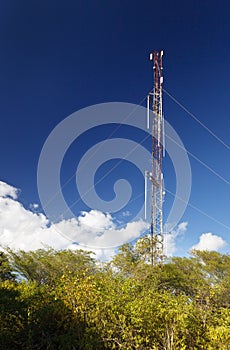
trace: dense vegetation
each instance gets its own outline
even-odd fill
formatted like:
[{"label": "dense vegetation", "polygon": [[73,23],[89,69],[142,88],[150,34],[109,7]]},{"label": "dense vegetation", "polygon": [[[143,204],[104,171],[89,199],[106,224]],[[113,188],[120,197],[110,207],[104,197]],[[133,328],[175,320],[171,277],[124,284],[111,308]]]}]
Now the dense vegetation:
[{"label": "dense vegetation", "polygon": [[152,267],[148,264],[138,248],[125,244],[109,264],[100,264],[92,258],[89,253],[81,251],[55,251],[51,249],[39,250],[35,252],[11,251],[0,253],[0,349],[20,349],[27,350],[34,349],[67,350],[82,349],[86,350],[113,349],[133,350],[137,349],[170,350],[201,349],[210,350],[214,349],[225,350],[230,349],[230,256],[212,252],[194,251],[190,258],[173,258],[162,266]]}]

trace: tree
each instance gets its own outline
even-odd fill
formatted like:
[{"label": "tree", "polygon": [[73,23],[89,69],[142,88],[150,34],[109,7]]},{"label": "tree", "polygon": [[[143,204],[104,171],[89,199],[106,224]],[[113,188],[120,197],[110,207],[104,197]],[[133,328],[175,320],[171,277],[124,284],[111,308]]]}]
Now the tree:
[{"label": "tree", "polygon": [[5,349],[45,350],[49,349],[72,350],[76,349],[93,350],[119,349],[128,350],[183,350],[208,349],[229,350],[230,334],[230,310],[229,306],[230,264],[229,256],[213,252],[204,252],[194,251],[192,256],[188,258],[175,257],[158,266],[151,266],[141,254],[137,245],[126,244],[121,247],[118,253],[109,264],[98,265],[91,257],[89,252],[55,251],[51,249],[32,252],[10,252],[10,260],[3,260],[6,264],[4,276],[8,276],[7,272],[15,270],[26,278],[19,281],[7,279],[0,281],[0,348]]},{"label": "tree", "polygon": [[91,274],[96,269],[95,260],[91,256],[91,252],[86,252],[82,250],[78,250],[74,251],[70,250],[63,250],[57,251],[51,248],[46,249],[38,249],[40,250],[26,252],[21,250],[15,252],[9,249],[8,250],[12,266],[19,274],[28,280],[35,281],[39,284],[55,284],[55,281],[67,272],[74,275],[78,275],[86,272]]},{"label": "tree", "polygon": [[128,243],[126,243],[119,248],[118,252],[114,257],[109,265],[111,266],[126,276],[131,276],[134,272],[141,260],[140,261],[140,256],[135,249],[135,247]]},{"label": "tree", "polygon": [[12,281],[15,280],[15,275],[13,271],[12,267],[10,264],[8,257],[4,252],[0,252],[0,282],[3,281],[8,280]]}]

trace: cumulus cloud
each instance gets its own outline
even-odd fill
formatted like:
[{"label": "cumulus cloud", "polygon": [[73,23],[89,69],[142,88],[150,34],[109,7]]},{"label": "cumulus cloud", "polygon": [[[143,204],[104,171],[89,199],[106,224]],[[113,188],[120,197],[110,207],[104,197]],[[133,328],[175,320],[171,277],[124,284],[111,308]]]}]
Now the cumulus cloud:
[{"label": "cumulus cloud", "polygon": [[[176,241],[179,236],[183,236],[187,229],[188,222],[182,222],[172,231],[169,233],[164,234],[164,254],[167,256],[172,256],[175,252],[177,250],[176,245]],[[167,228],[166,229],[167,231]]]},{"label": "cumulus cloud", "polygon": [[221,237],[211,233],[212,232],[207,232],[209,233],[203,233],[199,238],[199,242],[190,249],[194,249],[199,250],[214,251],[218,251],[225,247],[227,243]]},{"label": "cumulus cloud", "polygon": [[[24,208],[17,198],[17,189],[3,182],[0,182],[0,246],[8,246],[14,249],[33,250],[41,248],[45,245],[51,246],[56,249],[83,249],[95,251],[96,256],[107,259],[113,255],[116,247],[126,242],[136,239],[146,228],[146,223],[141,220],[129,223],[120,227],[115,224],[112,216],[108,213],[103,213],[97,210],[92,210],[89,212],[83,212],[78,217],[67,220],[63,220],[55,224],[50,223],[46,216],[42,213]],[[39,208],[33,205],[31,208]]]},{"label": "cumulus cloud", "polygon": [[97,210],[90,210],[92,211],[88,212],[83,211],[81,216],[78,218],[80,224],[88,226],[89,225],[92,227],[97,229],[98,230],[110,229],[115,227],[112,217],[109,213],[103,213]]},{"label": "cumulus cloud", "polygon": [[89,212],[84,212],[78,217],[67,220],[63,220],[56,224],[52,225],[50,229],[54,229],[72,242],[76,242],[82,246],[92,249],[111,249],[129,241],[136,239],[145,228],[146,230],[146,223],[141,220],[129,223],[124,226],[118,226],[114,224],[113,219],[110,214],[101,212],[97,210],[92,210]]},{"label": "cumulus cloud", "polygon": [[14,199],[16,199],[18,195],[18,189],[17,189],[14,187],[4,182],[0,181],[0,197],[6,198],[4,197],[10,197]]},{"label": "cumulus cloud", "polygon": [[29,206],[31,210],[38,210],[39,209],[39,205],[36,203],[32,203],[34,204],[30,204],[30,206]]},{"label": "cumulus cloud", "polygon": [[[18,199],[18,189],[5,183],[0,181],[0,246],[8,246],[14,249],[33,250],[41,248],[45,246],[50,246],[56,249],[80,249],[91,250],[95,253],[96,257],[105,260],[110,259],[115,253],[117,247],[124,243],[132,241],[139,237],[148,228],[148,224],[142,220],[131,222],[120,227],[109,213],[104,213],[97,210],[92,210],[88,212],[83,212],[77,217],[70,219],[61,221],[56,224],[52,224],[43,213],[39,212],[39,206],[36,204],[31,204],[30,209],[26,209]],[[188,222],[181,222],[174,230],[169,233],[164,234],[164,254],[171,256],[176,252],[178,240],[184,235],[187,229]],[[191,249],[204,250],[220,250],[228,244],[219,236],[208,232],[201,235],[198,243],[194,245]]]}]

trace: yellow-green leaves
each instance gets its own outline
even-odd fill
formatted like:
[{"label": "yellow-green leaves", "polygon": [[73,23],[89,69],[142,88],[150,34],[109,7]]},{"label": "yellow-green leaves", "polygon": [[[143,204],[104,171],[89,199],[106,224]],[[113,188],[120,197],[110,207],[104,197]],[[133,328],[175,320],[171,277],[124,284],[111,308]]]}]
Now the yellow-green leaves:
[{"label": "yellow-green leaves", "polygon": [[230,338],[230,256],[211,252],[194,252],[191,258],[173,258],[162,266],[152,267],[141,255],[138,246],[123,245],[111,263],[98,265],[87,252],[40,250],[36,252],[9,252],[10,261],[3,257],[8,270],[12,273],[16,271],[24,276],[24,280],[15,281],[6,273],[0,283],[0,349],[20,349],[31,350],[35,349],[64,350],[82,349],[89,350],[121,349],[126,350],[229,350]]}]

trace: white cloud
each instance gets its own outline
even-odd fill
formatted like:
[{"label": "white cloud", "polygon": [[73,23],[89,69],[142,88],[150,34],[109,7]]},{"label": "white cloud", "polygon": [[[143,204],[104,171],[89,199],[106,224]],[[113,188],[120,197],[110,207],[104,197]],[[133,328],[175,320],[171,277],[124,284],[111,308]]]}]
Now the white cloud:
[{"label": "white cloud", "polygon": [[18,198],[17,197],[18,191],[19,190],[10,185],[4,182],[0,181],[0,197],[6,198],[4,197],[10,197],[14,199]]},{"label": "white cloud", "polygon": [[36,203],[32,203],[34,204],[30,204],[30,209],[33,210],[38,210],[39,209],[39,205]]},{"label": "white cloud", "polygon": [[182,222],[172,231],[169,233],[164,234],[164,254],[168,256],[172,256],[175,252],[177,250],[176,245],[176,239],[180,236],[181,236],[186,232],[188,223],[186,222]]},{"label": "white cloud", "polygon": [[[97,257],[103,257],[107,259],[114,254],[116,247],[124,243],[136,239],[146,228],[146,223],[141,220],[135,222],[131,222],[120,228],[114,223],[111,215],[95,210],[88,212],[82,212],[79,217],[61,221],[55,225],[50,223],[44,214],[34,211],[35,206],[30,210],[24,208],[17,198],[17,189],[3,182],[0,182],[0,246],[8,246],[14,249],[33,250],[41,248],[45,245],[51,246],[56,249],[83,249],[95,251]],[[72,243],[74,242],[80,243],[78,245]]]},{"label": "white cloud", "polygon": [[194,245],[191,249],[202,250],[213,251],[217,251],[221,249],[226,246],[227,242],[222,239],[222,237],[216,235],[209,232],[208,233],[204,233],[199,237],[199,241],[198,244]]},{"label": "white cloud", "polygon": [[81,216],[79,217],[79,221],[81,224],[93,227],[99,230],[114,228],[115,226],[113,223],[113,221],[112,216],[108,213],[105,214],[97,210],[90,210],[92,211],[88,212],[83,211]]}]

